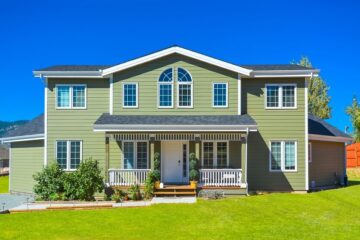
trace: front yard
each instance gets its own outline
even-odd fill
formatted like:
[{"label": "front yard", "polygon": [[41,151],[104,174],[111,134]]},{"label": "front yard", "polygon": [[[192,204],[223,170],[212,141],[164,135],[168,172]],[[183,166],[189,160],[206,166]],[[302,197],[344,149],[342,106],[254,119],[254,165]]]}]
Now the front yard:
[{"label": "front yard", "polygon": [[350,173],[352,186],[345,188],[301,195],[293,194],[275,194],[263,195],[240,198],[231,198],[220,200],[199,200],[197,204],[185,205],[159,205],[141,208],[126,208],[103,210],[64,211],[51,211],[0,215],[1,239],[109,239],[113,238],[130,239],[318,239],[358,239],[360,235],[360,178],[359,173]]},{"label": "front yard", "polygon": [[9,176],[0,176],[0,194],[3,193],[8,193],[9,191]]}]

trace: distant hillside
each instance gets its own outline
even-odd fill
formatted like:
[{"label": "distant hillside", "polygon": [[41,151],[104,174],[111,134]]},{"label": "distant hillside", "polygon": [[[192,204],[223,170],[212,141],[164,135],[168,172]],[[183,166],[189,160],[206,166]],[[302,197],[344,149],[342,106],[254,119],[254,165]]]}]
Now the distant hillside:
[{"label": "distant hillside", "polygon": [[29,121],[27,120],[19,120],[17,121],[10,122],[4,121],[0,121],[0,137],[1,137],[6,134],[6,132],[10,131],[11,130],[15,129],[19,126],[23,125]]}]

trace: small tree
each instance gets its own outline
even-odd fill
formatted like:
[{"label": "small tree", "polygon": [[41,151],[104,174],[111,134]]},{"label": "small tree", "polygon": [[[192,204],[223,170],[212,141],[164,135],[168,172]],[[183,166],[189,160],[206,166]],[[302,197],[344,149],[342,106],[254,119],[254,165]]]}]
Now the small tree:
[{"label": "small tree", "polygon": [[64,172],[57,163],[53,163],[43,168],[43,170],[33,175],[34,180],[37,182],[34,187],[34,190],[35,194],[43,200],[50,200],[51,197],[58,194],[62,193],[64,190]]},{"label": "small tree", "polygon": [[189,161],[190,167],[189,177],[190,181],[197,181],[199,177],[198,166],[197,160],[195,154],[193,153],[191,153],[189,157]]},{"label": "small tree", "polygon": [[161,168],[160,155],[157,151],[154,155],[154,165],[153,176],[155,181],[160,181],[161,177],[160,166]]},{"label": "small tree", "polygon": [[354,139],[356,142],[360,142],[360,105],[356,97],[354,97],[353,100],[352,105],[348,107],[347,106],[346,112],[350,117],[353,127],[353,135]]}]

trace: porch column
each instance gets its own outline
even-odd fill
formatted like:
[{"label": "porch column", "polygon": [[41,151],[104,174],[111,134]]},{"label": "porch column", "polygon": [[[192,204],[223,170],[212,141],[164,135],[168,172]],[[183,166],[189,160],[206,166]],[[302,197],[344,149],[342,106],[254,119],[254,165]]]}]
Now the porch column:
[{"label": "porch column", "polygon": [[155,143],[154,141],[150,141],[150,164],[151,170],[154,170],[154,161],[155,147]]},{"label": "porch column", "polygon": [[195,144],[195,156],[197,160],[198,162],[199,160],[198,164],[200,164],[200,141],[196,141]]},{"label": "porch column", "polygon": [[241,182],[243,186],[241,187],[247,187],[247,135],[241,138],[241,159],[242,177]]},{"label": "porch column", "polygon": [[108,182],[109,176],[108,177],[109,163],[109,137],[106,136],[105,139],[105,182]]}]

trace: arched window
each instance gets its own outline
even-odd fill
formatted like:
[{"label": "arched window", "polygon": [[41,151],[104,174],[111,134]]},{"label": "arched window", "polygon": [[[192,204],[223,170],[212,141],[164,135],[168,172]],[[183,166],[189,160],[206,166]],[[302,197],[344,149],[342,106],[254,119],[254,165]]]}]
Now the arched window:
[{"label": "arched window", "polygon": [[178,107],[189,108],[193,107],[193,85],[192,78],[188,71],[182,68],[178,68],[177,74],[178,90]]},{"label": "arched window", "polygon": [[173,106],[173,68],[169,68],[162,72],[159,78],[158,85],[158,106],[161,108],[172,108]]}]

